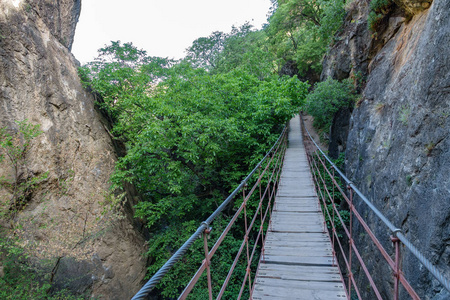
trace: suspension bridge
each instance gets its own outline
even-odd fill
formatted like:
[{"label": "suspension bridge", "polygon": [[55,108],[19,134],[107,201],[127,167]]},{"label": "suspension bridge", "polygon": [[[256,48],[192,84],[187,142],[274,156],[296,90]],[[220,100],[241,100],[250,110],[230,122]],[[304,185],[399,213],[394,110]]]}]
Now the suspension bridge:
[{"label": "suspension bridge", "polygon": [[[421,299],[407,279],[401,268],[401,248],[412,253],[422,265],[446,290],[450,292],[450,281],[406,238],[401,229],[393,225],[358,189],[334,164],[317,145],[306,130],[308,140],[303,141],[300,117],[296,116],[290,122],[271,149],[261,161],[236,188],[183,245],[153,276],[131,300],[145,299],[158,283],[185,254],[197,239],[203,238],[205,258],[178,299],[186,299],[201,278],[206,277],[208,294],[204,297],[222,299],[238,265],[245,270],[240,290],[235,299],[244,297],[257,300],[287,299],[398,299],[406,296],[412,299]],[[392,282],[391,296],[384,298],[354,242],[352,229],[355,222],[359,223],[373,244],[379,255],[391,270],[382,280]],[[226,277],[220,285],[212,281],[211,268],[216,252],[239,218],[244,220],[242,242]],[[372,231],[354,205],[355,199],[364,203],[367,207],[391,232],[390,241],[392,247],[386,251],[386,241],[381,242]],[[212,247],[208,241],[211,225],[230,203],[234,203],[242,196],[241,204]],[[337,193],[349,207],[349,219],[345,218],[337,207],[336,198]],[[356,268],[365,277],[366,284],[362,290],[353,273]],[[315,146],[316,151],[309,153],[305,151],[305,142]],[[248,209],[249,202],[254,202],[254,212]],[[325,178],[332,179],[331,188]],[[340,183],[335,177],[340,175]],[[261,253],[258,259],[258,248]],[[338,263],[337,252],[340,258]]]},{"label": "suspension bridge", "polygon": [[320,207],[301,134],[299,117],[297,116],[290,121],[288,140],[290,145],[286,150],[282,172],[268,231],[265,239],[264,250],[256,277],[256,282],[253,293],[253,299],[345,299],[346,297],[342,278],[333,255],[331,241],[326,228],[325,220]]}]

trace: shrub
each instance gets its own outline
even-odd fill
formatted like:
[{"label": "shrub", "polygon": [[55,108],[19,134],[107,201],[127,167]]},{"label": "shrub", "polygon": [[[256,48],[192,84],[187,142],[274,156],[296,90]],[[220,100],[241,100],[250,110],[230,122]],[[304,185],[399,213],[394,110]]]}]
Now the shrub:
[{"label": "shrub", "polygon": [[26,253],[20,244],[25,242],[13,236],[8,236],[5,232],[0,229],[0,251],[1,265],[3,268],[3,273],[0,279],[0,299],[11,300],[26,300],[30,299],[37,300],[79,300],[86,299],[90,296],[84,295],[76,295],[72,292],[67,290],[52,291],[52,274],[38,267],[42,263],[46,263],[43,261],[33,261]]},{"label": "shrub", "polygon": [[370,12],[368,18],[368,29],[374,32],[375,32],[377,27],[380,23],[384,16],[388,14],[391,6],[393,2],[391,1],[393,0],[372,0],[370,3]]},{"label": "shrub", "polygon": [[308,113],[314,117],[314,126],[319,129],[328,129],[331,125],[334,114],[342,107],[348,107],[353,103],[355,98],[354,87],[348,80],[341,82],[330,78],[325,81],[317,83],[312,93],[309,94],[306,99],[306,109]]}]

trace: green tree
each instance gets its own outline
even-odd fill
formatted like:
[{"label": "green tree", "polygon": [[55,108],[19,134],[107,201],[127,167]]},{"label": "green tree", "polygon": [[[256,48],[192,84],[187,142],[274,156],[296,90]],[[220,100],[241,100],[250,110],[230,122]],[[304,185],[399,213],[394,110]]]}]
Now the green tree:
[{"label": "green tree", "polygon": [[261,80],[271,77],[277,71],[274,64],[275,58],[269,50],[267,43],[267,36],[264,30],[260,30],[258,31],[254,30],[252,25],[247,23],[239,27],[234,27],[224,43],[224,48],[219,57],[218,64],[214,71],[216,73],[225,73],[235,69],[241,69],[255,76]]},{"label": "green tree", "polygon": [[313,91],[307,97],[305,106],[308,113],[314,117],[314,126],[320,129],[328,130],[331,126],[334,115],[341,107],[350,107],[353,103],[355,99],[355,92],[353,84],[348,80],[341,82],[329,78],[325,81],[317,83],[316,84]]},{"label": "green tree", "polygon": [[187,55],[186,59],[195,67],[203,68],[209,71],[213,74],[226,73],[236,69],[242,69],[253,75],[257,76],[261,80],[271,76],[276,72],[274,62],[275,58],[269,50],[267,43],[267,36],[264,30],[254,30],[253,26],[248,23],[246,23],[239,27],[233,27],[231,33],[215,32],[208,37],[203,37],[194,41],[192,46],[187,49]]},{"label": "green tree", "polygon": [[218,57],[220,53],[223,49],[225,40],[227,36],[224,32],[214,31],[210,36],[206,37],[202,37],[197,39],[193,42],[192,46],[187,49],[187,53],[186,58],[190,60],[194,66],[203,68],[208,69],[215,68],[217,64]]},{"label": "green tree", "polygon": [[343,6],[344,2],[340,0],[281,0],[275,5],[276,9],[269,19],[270,23],[267,29],[270,44],[272,51],[277,57],[279,67],[290,61],[295,62],[302,77],[318,78],[321,71],[321,63],[323,55],[325,54],[334,34],[341,24],[344,12]]},{"label": "green tree", "polygon": [[9,202],[9,205],[4,206],[0,211],[3,216],[7,210],[12,211],[14,216],[18,209],[22,208],[27,203],[27,198],[31,193],[35,186],[43,180],[47,178],[48,172],[35,176],[29,176],[26,166],[26,161],[25,156],[26,152],[30,146],[31,141],[42,133],[40,129],[40,125],[34,125],[29,123],[28,120],[17,121],[18,128],[16,133],[11,134],[7,127],[0,128],[0,163],[6,158],[8,165],[12,168],[13,177],[11,181],[1,177],[0,184],[4,187],[11,191],[12,196]]},{"label": "green tree", "polygon": [[[223,72],[205,70],[187,60],[172,64],[164,63],[152,64],[159,59],[143,57],[140,61],[119,67],[116,57],[112,62],[99,60],[80,69],[81,76],[93,91],[101,95],[102,105],[115,119],[113,134],[126,143],[127,154],[119,159],[112,179],[115,188],[120,188],[124,182],[130,182],[138,188],[144,200],[136,206],[136,216],[145,219],[151,232],[150,248],[148,254],[155,263],[149,268],[153,273],[192,232],[222,201],[264,154],[276,139],[284,124],[298,111],[306,96],[308,85],[295,78],[272,76],[265,76],[263,80],[245,68],[230,68]],[[195,265],[181,264],[162,282],[162,286],[171,284],[163,292],[166,297],[177,295],[194,271]],[[103,48],[121,53],[122,45],[115,43],[113,48]]]}]

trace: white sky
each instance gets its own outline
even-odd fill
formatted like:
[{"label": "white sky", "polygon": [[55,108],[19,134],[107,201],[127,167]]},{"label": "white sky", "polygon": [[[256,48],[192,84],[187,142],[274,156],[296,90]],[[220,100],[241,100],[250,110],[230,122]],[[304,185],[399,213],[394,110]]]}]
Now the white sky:
[{"label": "white sky", "polygon": [[83,64],[93,60],[97,55],[97,50],[112,41],[131,42],[140,49],[146,50],[148,55],[179,59],[185,56],[184,52],[196,38],[208,36],[214,31],[230,32],[232,25],[239,26],[248,21],[258,29],[265,23],[270,6],[270,0],[126,0],[82,0],[82,6],[81,15],[76,30],[75,39],[72,49],[73,54]]}]

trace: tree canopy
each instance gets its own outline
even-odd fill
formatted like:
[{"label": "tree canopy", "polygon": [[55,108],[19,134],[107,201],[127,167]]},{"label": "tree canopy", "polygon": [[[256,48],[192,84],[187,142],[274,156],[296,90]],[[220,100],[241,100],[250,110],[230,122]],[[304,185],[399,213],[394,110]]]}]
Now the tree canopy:
[{"label": "tree canopy", "polygon": [[267,33],[271,50],[277,58],[280,66],[288,62],[295,62],[297,68],[300,76],[308,79],[317,81],[321,71],[321,65],[322,59],[327,50],[328,45],[332,42],[332,38],[342,23],[344,12],[343,6],[345,1],[339,0],[281,0],[274,1],[275,9],[269,20],[269,24],[267,28]]},{"label": "tree canopy", "polygon": [[[294,76],[280,76],[282,67],[287,64],[293,64],[304,79],[320,72],[322,58],[343,16],[343,3],[339,0],[273,0],[273,11],[268,24],[261,30],[256,30],[248,23],[232,29],[231,33],[213,32],[210,36],[198,38],[187,50],[186,58],[179,61],[150,56],[130,43],[113,42],[101,49],[96,60],[80,68],[80,78],[98,97],[98,104],[109,117],[113,125],[112,135],[126,146],[125,154],[118,160],[115,171],[111,178],[113,189],[120,190],[126,182],[134,185],[143,199],[136,205],[135,216],[145,221],[150,231],[148,256],[152,262],[148,272],[153,274],[187,238],[206,217],[215,209],[262,157],[276,139],[284,125],[304,104],[309,86]],[[195,264],[179,264],[159,285],[162,297],[176,297],[194,271]],[[237,241],[232,238],[227,241],[226,255],[237,250]],[[193,251],[187,260],[201,261],[202,253]],[[229,216],[225,213],[218,222],[223,225]],[[221,265],[225,273],[230,262]],[[201,293],[202,286],[193,291]],[[213,276],[220,276],[220,270]]]},{"label": "tree canopy", "polygon": [[[202,50],[188,59],[176,62],[165,59],[147,56],[145,51],[139,50],[129,43],[115,42],[100,50],[98,58],[80,69],[80,76],[85,84],[102,97],[99,104],[108,114],[113,121],[113,135],[126,144],[126,154],[119,159],[112,180],[114,188],[120,189],[126,181],[136,186],[143,199],[136,207],[136,216],[145,220],[152,234],[149,256],[158,261],[153,267],[159,267],[164,260],[188,235],[179,229],[192,229],[215,209],[248,172],[262,157],[276,139],[284,125],[299,109],[305,99],[309,85],[294,78],[259,73],[248,68],[251,62],[246,65],[232,62],[228,65],[222,64],[223,71],[218,70],[222,53],[213,54],[219,46],[209,42],[202,44],[212,46],[209,50]],[[222,52],[229,47],[244,48],[250,44],[238,39],[236,34],[224,40]],[[181,280],[164,292],[168,296],[177,294],[185,281]],[[254,49],[245,49],[242,56],[236,56],[236,60],[244,61],[245,54],[251,53]],[[204,40],[196,40],[192,52],[197,51]],[[213,34],[210,41],[215,40],[221,34]],[[243,34],[249,39],[253,32]],[[209,68],[216,66],[214,72]]]}]

